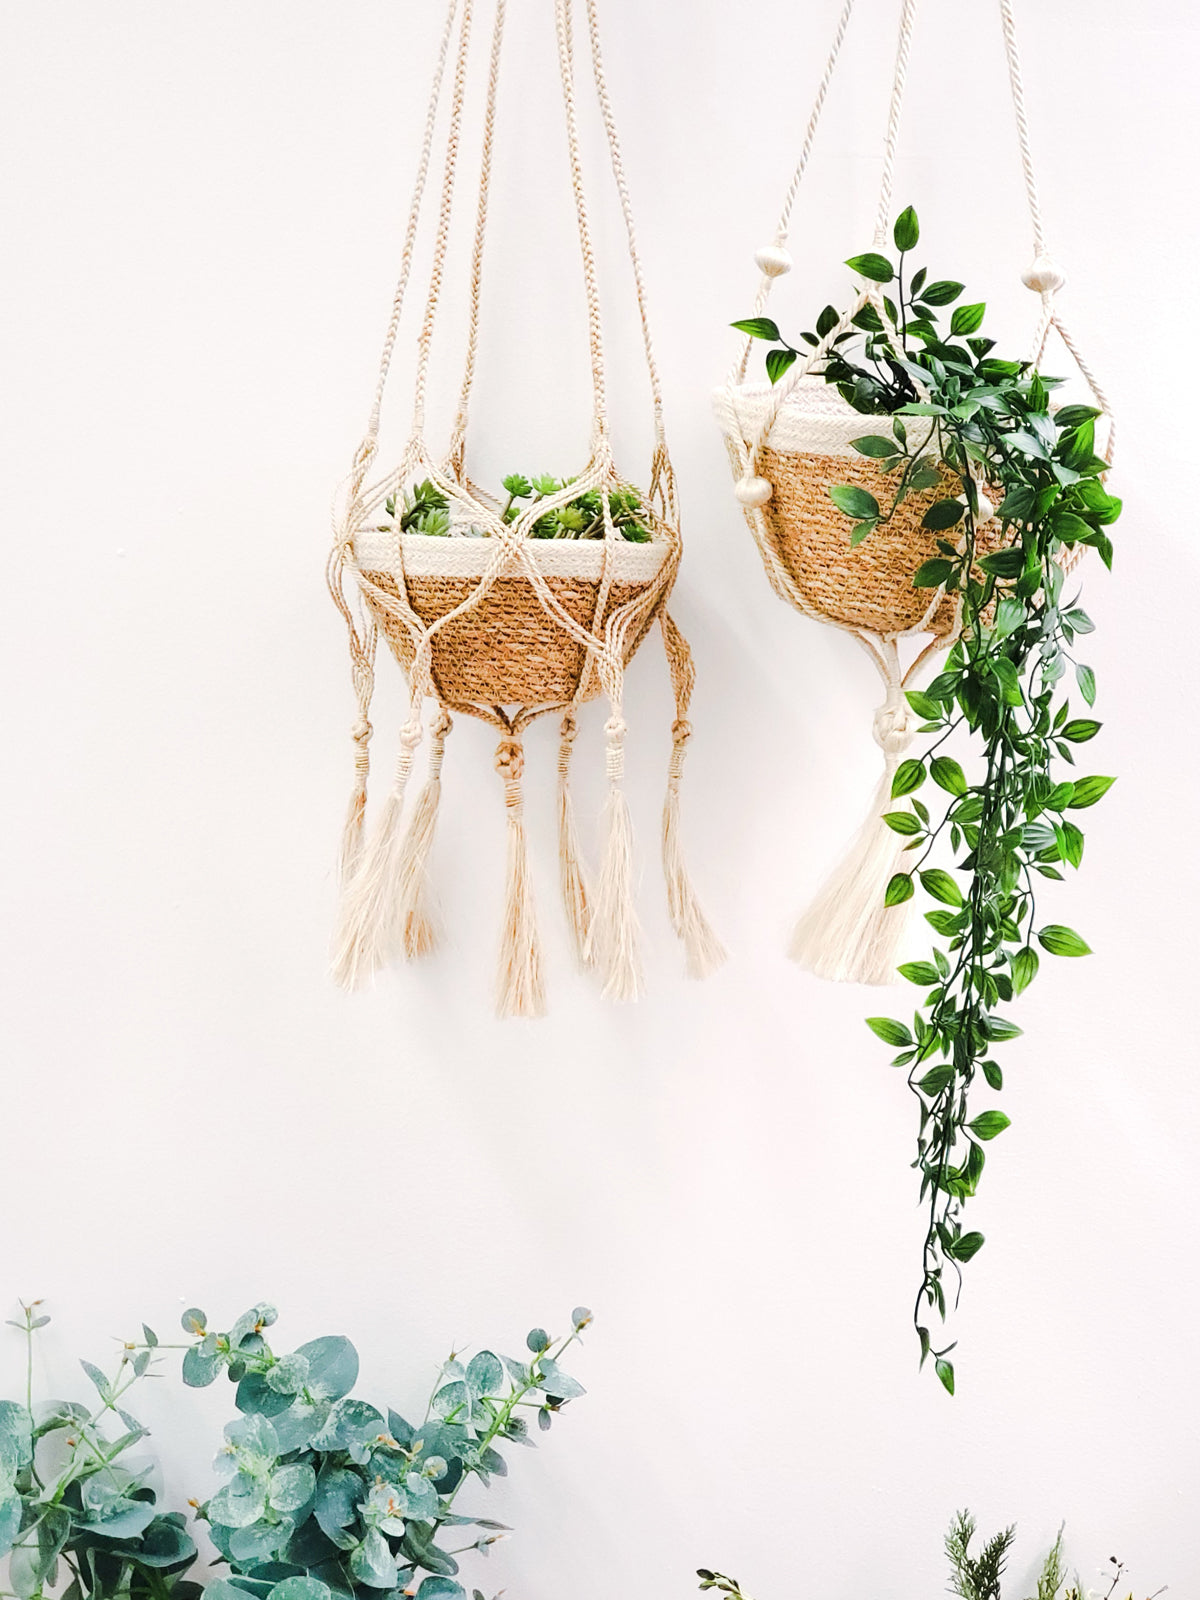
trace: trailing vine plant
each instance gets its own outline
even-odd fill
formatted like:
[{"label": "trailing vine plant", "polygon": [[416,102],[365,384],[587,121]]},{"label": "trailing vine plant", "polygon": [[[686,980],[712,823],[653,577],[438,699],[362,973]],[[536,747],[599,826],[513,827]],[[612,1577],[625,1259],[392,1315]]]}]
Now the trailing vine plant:
[{"label": "trailing vine plant", "polygon": [[[958,304],[943,330],[938,313],[961,298],[965,286],[910,267],[920,228],[911,206],[895,222],[896,262],[873,250],[846,263],[879,287],[883,313],[869,302],[838,332],[839,313],[828,305],[799,343],[827,348],[816,369],[854,409],[887,422],[854,442],[856,450],[891,474],[895,487],[885,504],[856,484],[834,485],[829,495],[849,519],[849,543],[882,537],[906,496],[943,488],[922,518],[938,550],[913,576],[913,586],[959,597],[960,627],[943,669],[926,689],[907,694],[931,743],[896,771],[891,795],[902,804],[884,817],[916,859],[887,884],[886,904],[899,906],[920,888],[937,904],[925,918],[943,943],[898,971],[925,993],[911,1021],[875,1016],[867,1024],[893,1049],[920,1107],[916,1160],[927,1223],[914,1314],[922,1366],[930,1355],[944,1388],[954,1393],[953,1343],[936,1347],[929,1328],[931,1311],[945,1323],[949,1300],[957,1305],[962,1266],[979,1252],[985,1237],[962,1227],[963,1206],[978,1191],[987,1144],[1010,1125],[1003,1111],[974,1104],[979,1079],[998,1092],[1004,1079],[993,1049],[1023,1031],[1000,1012],[1037,977],[1041,952],[1069,958],[1091,953],[1076,930],[1040,919],[1039,887],[1080,866],[1085,844],[1077,815],[1103,798],[1114,778],[1056,771],[1100,730],[1092,715],[1072,715],[1067,674],[1089,709],[1096,698],[1095,674],[1074,652],[1094,624],[1067,589],[1064,559],[1079,546],[1091,546],[1110,567],[1113,551],[1107,530],[1122,508],[1102,482],[1109,463],[1095,450],[1096,407],[1050,404],[1060,379],[1043,376],[1029,362],[1000,359],[982,331],[984,303]],[[733,326],[771,343],[766,370],[774,383],[800,356],[768,318],[753,318]],[[944,746],[962,730],[973,739],[982,771],[971,778]],[[919,793],[928,784],[949,797],[937,817]],[[948,842],[954,871],[937,864],[936,853]]]}]

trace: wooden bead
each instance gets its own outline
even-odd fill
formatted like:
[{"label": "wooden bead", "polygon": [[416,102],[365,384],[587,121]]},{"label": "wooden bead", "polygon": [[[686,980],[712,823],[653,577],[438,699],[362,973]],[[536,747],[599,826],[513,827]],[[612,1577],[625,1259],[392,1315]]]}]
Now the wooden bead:
[{"label": "wooden bead", "polygon": [[769,481],[759,476],[749,476],[738,481],[735,487],[735,494],[742,505],[748,507],[759,507],[767,503],[772,497],[773,487]]},{"label": "wooden bead", "polygon": [[771,244],[761,247],[756,251],[755,258],[756,263],[762,272],[769,277],[773,278],[784,275],[791,270],[793,263],[789,252],[781,246]]},{"label": "wooden bead", "polygon": [[1042,254],[1036,257],[1029,267],[1022,273],[1022,282],[1032,290],[1041,294],[1056,292],[1064,286],[1067,277],[1049,255]]}]

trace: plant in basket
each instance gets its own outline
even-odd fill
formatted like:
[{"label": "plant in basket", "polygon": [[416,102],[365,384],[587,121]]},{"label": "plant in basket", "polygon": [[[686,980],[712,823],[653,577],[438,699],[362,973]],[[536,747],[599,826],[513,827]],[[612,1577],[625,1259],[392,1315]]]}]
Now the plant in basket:
[{"label": "plant in basket", "polygon": [[[843,517],[846,546],[867,549],[915,506],[934,549],[909,577],[922,602],[954,606],[954,637],[943,669],[927,687],[904,696],[927,746],[894,766],[884,823],[903,846],[898,868],[881,891],[886,907],[903,905],[920,889],[935,903],[925,918],[940,941],[927,959],[905,962],[898,972],[924,993],[912,1021],[873,1016],[869,1026],[894,1050],[920,1108],[916,1162],[927,1219],[915,1320],[923,1361],[931,1355],[942,1383],[953,1393],[952,1345],[936,1347],[928,1326],[930,1310],[943,1320],[984,1237],[963,1227],[964,1204],[978,1191],[987,1145],[1010,1125],[1001,1109],[977,1107],[978,1088],[1002,1089],[996,1047],[1022,1033],[1003,1011],[1038,975],[1041,955],[1084,957],[1090,948],[1074,929],[1046,918],[1047,888],[1080,865],[1085,844],[1079,815],[1105,796],[1113,777],[1076,771],[1076,754],[1102,726],[1091,714],[1097,682],[1077,648],[1093,626],[1067,573],[1075,554],[1089,546],[1111,565],[1110,527],[1122,506],[1104,485],[1109,461],[1096,450],[1097,407],[1051,404],[1061,380],[1043,375],[1028,361],[1001,359],[983,330],[984,304],[958,304],[944,327],[941,313],[963,295],[963,285],[910,267],[920,228],[911,207],[894,224],[895,261],[875,250],[847,263],[885,292],[844,319],[828,306],[799,343],[821,353],[814,372],[872,427],[851,442],[875,473],[874,492],[851,481],[830,485],[827,496]],[[778,379],[800,355],[772,324],[742,323],[743,330],[772,343],[769,367]],[[946,746],[959,741],[974,758],[969,773]]]},{"label": "plant in basket", "polygon": [[[587,310],[593,424],[586,463],[575,477],[510,475],[497,496],[477,488],[466,472],[468,416],[477,361],[482,273],[505,16],[504,4],[496,5],[484,115],[476,226],[468,276],[471,316],[457,412],[444,454],[430,449],[424,431],[431,344],[445,274],[471,35],[470,7],[458,19],[450,0],[435,73],[400,274],[366,433],[355,455],[328,568],[330,590],[347,628],[358,717],[354,725],[355,781],[343,836],[341,901],[334,941],[333,975],[345,988],[358,986],[391,960],[424,955],[435,943],[428,869],[440,796],[445,741],[458,714],[493,726],[507,827],[507,866],[496,1000],[502,1016],[538,1016],[544,1009],[542,962],[524,810],[525,731],[542,716],[558,718],[558,879],[578,962],[599,972],[608,998],[634,1000],[642,987],[631,818],[623,791],[626,668],[654,624],[660,625],[675,697],[661,842],[669,912],[691,976],[705,976],[724,959],[684,867],[678,819],[693,672],[690,649],[666,609],[681,555],[673,472],[664,434],[661,389],[647,330],[644,342],[653,404],[654,444],[645,486],[632,485],[617,470],[610,441],[599,293],[582,175],[572,18],[576,0],[555,0],[553,14]],[[454,71],[439,220],[418,353],[411,435],[397,466],[375,482],[368,476],[376,455],[381,404],[399,329],[446,65]],[[580,707],[599,696],[608,702],[603,751],[607,786],[601,863],[593,886],[585,866],[568,783]],[[376,647],[381,633],[408,680],[409,700],[393,782],[372,830],[365,829]],[[594,0],[584,0],[591,72],[623,217],[643,331],[648,329],[643,279],[599,43]],[[410,811],[405,804],[429,700],[434,701],[428,779]],[[350,573],[358,596],[345,592]]]}]

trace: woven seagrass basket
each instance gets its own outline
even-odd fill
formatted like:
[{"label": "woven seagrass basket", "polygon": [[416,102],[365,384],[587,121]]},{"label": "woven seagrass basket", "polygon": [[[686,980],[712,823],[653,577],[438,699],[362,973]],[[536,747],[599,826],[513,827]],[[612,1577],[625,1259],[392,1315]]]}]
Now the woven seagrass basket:
[{"label": "woven seagrass basket", "polygon": [[[866,416],[848,406],[833,386],[806,377],[786,399],[757,457],[757,471],[772,484],[773,496],[761,509],[772,546],[809,607],[835,623],[888,635],[924,626],[936,634],[950,632],[955,616],[955,599],[947,595],[926,620],[932,591],[913,588],[912,576],[924,561],[938,556],[937,536],[920,526],[926,511],[935,499],[962,493],[959,477],[945,468],[939,488],[908,495],[889,524],[876,530],[857,547],[850,547],[851,520],[828,497],[831,486],[851,483],[871,493],[885,509],[894,495],[897,478],[854,450],[850,441],[888,428],[888,418]],[[746,384],[735,390],[734,408],[744,441],[753,440],[766,418],[771,391],[770,384]],[[999,548],[1003,541],[999,523],[991,519],[976,535],[981,553]]]},{"label": "woven seagrass basket", "polygon": [[[516,555],[479,604],[438,631],[433,640],[431,666],[435,691],[445,703],[537,706],[572,700],[575,695],[588,653],[546,610]],[[496,548],[490,539],[373,532],[355,538],[355,558],[366,602],[398,661],[407,672],[416,654],[410,628],[387,602],[406,592],[409,605],[426,628],[452,611],[473,593]],[[585,630],[599,634],[618,609],[631,607],[624,659],[628,662],[656,618],[666,592],[651,593],[672,547],[666,539],[636,544],[623,540],[529,540],[525,545],[559,605]],[[590,700],[601,688],[595,676],[582,697]],[[606,575],[609,587],[598,618],[596,610]],[[646,594],[643,608],[635,602]]]}]

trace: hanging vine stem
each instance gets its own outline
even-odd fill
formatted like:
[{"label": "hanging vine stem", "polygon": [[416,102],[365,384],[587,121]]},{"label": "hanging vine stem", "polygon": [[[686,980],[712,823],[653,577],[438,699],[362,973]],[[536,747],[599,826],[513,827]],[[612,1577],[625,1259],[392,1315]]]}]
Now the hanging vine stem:
[{"label": "hanging vine stem", "polygon": [[[915,1162],[927,1219],[914,1317],[923,1364],[930,1356],[945,1388],[954,1393],[953,1342],[935,1347],[928,1325],[931,1310],[944,1322],[961,1289],[962,1268],[985,1243],[982,1233],[962,1230],[963,1207],[979,1188],[987,1144],[1010,1125],[996,1107],[970,1115],[977,1077],[998,1092],[1004,1079],[991,1050],[1023,1031],[995,1009],[1014,1000],[1038,974],[1040,950],[1059,956],[1086,956],[1090,948],[1073,928],[1036,922],[1035,882],[1081,864],[1084,836],[1071,816],[1099,801],[1115,780],[1100,775],[1057,780],[1052,768],[1100,730],[1092,717],[1071,717],[1069,699],[1057,689],[1070,667],[1087,706],[1095,702],[1095,674],[1074,656],[1075,640],[1093,629],[1086,612],[1062,597],[1068,568],[1078,547],[1091,545],[1110,566],[1113,548],[1105,530],[1122,508],[1102,482],[1109,464],[1095,449],[1096,407],[1050,404],[1060,380],[1041,376],[1030,363],[998,359],[981,331],[985,305],[959,305],[944,333],[936,312],[961,298],[964,285],[905,270],[920,231],[911,207],[894,224],[898,264],[874,250],[847,262],[871,283],[897,287],[857,313],[850,328],[833,339],[819,371],[858,412],[885,419],[890,431],[854,440],[856,451],[898,479],[886,510],[868,490],[850,483],[831,487],[830,497],[850,519],[850,544],[881,536],[908,495],[925,494],[924,525],[938,549],[913,575],[914,587],[959,597],[959,626],[943,670],[926,689],[906,695],[931,743],[896,769],[891,796],[907,803],[883,818],[919,858],[890,879],[885,903],[899,906],[920,888],[937,904],[925,918],[942,941],[929,958],[900,965],[899,974],[926,992],[910,1026],[897,1018],[870,1017],[872,1031],[894,1048],[920,1109]],[[734,325],[769,343],[767,374],[774,383],[800,355],[767,318]],[[972,739],[982,758],[983,774],[975,783],[943,748],[957,733]],[[801,343],[816,348],[838,324],[838,312],[827,306]],[[939,821],[917,794],[928,779],[950,799]],[[934,864],[948,837],[954,871]]]}]

